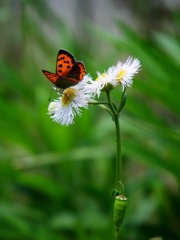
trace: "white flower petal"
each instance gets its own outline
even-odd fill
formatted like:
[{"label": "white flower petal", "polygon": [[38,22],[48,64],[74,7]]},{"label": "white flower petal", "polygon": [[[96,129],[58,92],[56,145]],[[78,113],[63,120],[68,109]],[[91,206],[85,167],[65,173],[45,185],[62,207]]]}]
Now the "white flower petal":
[{"label": "white flower petal", "polygon": [[112,87],[112,89],[118,85],[118,84],[122,84],[122,90],[124,90],[124,88],[128,86],[130,87],[131,86],[133,81],[132,79],[134,76],[139,70],[141,65],[139,60],[135,58],[130,57],[125,61],[127,62],[123,63],[119,61],[116,66],[114,66],[110,67],[107,71],[102,74],[101,75],[98,71],[97,74],[97,78],[91,85],[91,89],[93,93],[94,97],[96,94],[99,98],[101,92],[105,87],[106,86],[111,85]]},{"label": "white flower petal", "polygon": [[136,58],[128,57],[128,58],[125,63],[118,62],[118,63],[116,67],[116,72],[117,76],[116,78],[117,82],[122,84],[122,89],[123,91],[125,87],[131,87],[133,82],[133,78],[136,73],[138,73],[139,70],[141,66],[140,61]]},{"label": "white flower petal", "polygon": [[74,118],[76,115],[81,115],[81,108],[88,108],[88,104],[91,100],[92,96],[92,91],[90,91],[90,87],[89,86],[92,81],[92,79],[87,75],[76,85],[71,87],[64,90],[62,94],[58,99],[53,102],[52,101],[49,105],[48,112],[53,120],[54,121],[63,125],[67,126],[74,123]]}]

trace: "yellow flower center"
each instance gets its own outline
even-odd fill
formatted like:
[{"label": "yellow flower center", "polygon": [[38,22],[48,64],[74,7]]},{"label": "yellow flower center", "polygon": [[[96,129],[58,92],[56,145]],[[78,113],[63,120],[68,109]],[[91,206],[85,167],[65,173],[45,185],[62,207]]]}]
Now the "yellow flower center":
[{"label": "yellow flower center", "polygon": [[76,95],[76,91],[77,92],[75,89],[71,88],[68,88],[64,90],[62,97],[62,105],[65,106],[71,103]]},{"label": "yellow flower center", "polygon": [[120,82],[123,78],[126,73],[126,71],[124,70],[122,70],[118,73],[117,77],[117,81]]},{"label": "yellow flower center", "polygon": [[[107,75],[107,73],[103,73],[102,72],[101,77],[106,77]],[[95,81],[99,81],[100,79],[100,77],[98,76]]]}]

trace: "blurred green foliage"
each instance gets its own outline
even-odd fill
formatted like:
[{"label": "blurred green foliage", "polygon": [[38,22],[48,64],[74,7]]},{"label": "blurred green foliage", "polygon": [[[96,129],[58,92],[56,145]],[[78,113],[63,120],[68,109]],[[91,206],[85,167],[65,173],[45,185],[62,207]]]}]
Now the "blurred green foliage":
[{"label": "blurred green foliage", "polygon": [[[0,226],[0,239],[17,240],[24,239],[28,240],[65,239],[112,239],[112,204],[111,191],[114,186],[115,138],[113,122],[106,113],[96,107],[89,107],[88,111],[84,111],[82,117],[76,117],[74,126],[68,127],[63,127],[52,122],[47,114],[48,100],[51,89],[51,85],[40,72],[43,68],[53,72],[57,52],[60,48],[64,48],[73,53],[77,59],[83,60],[89,73],[95,78],[95,71],[102,71],[118,61],[123,60],[129,55],[139,58],[142,64],[142,70],[135,80],[132,88],[127,90],[128,98],[121,117],[121,124],[123,144],[124,179],[125,191],[128,201],[127,213],[121,231],[123,240],[146,239],[155,236],[161,236],[165,239],[180,239],[180,203],[179,185],[180,181],[180,155],[179,151],[180,141],[180,109],[179,105],[180,95],[180,36],[178,31],[180,20],[179,12],[172,13],[171,31],[151,31],[148,36],[132,29],[120,21],[115,21],[120,34],[113,35],[91,24],[86,26],[87,37],[76,35],[68,28],[68,24],[57,16],[46,1],[22,1],[2,1],[0,8],[1,35],[0,44],[0,76],[1,80],[0,97],[0,107],[1,111],[0,124]],[[121,89],[116,89],[113,97],[118,100]],[[86,41],[91,36],[89,47]],[[52,97],[58,97],[55,92]]]}]

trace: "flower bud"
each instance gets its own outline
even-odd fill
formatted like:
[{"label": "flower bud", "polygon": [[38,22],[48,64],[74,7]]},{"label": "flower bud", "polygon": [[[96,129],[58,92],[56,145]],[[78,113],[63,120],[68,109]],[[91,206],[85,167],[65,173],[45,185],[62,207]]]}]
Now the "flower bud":
[{"label": "flower bud", "polygon": [[113,90],[114,88],[114,87],[111,83],[107,83],[107,85],[106,83],[102,89],[102,91],[107,92],[109,92]]},{"label": "flower bud", "polygon": [[122,195],[119,195],[115,197],[114,206],[114,212],[113,216],[115,232],[115,239],[118,239],[119,230],[121,225],[124,218],[126,208],[127,204],[127,199],[126,197]]}]

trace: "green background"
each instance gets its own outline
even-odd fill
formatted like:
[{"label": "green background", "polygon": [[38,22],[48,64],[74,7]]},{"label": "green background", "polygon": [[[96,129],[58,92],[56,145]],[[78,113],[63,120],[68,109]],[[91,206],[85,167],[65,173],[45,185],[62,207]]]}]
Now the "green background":
[{"label": "green background", "polygon": [[[133,87],[127,89],[127,101],[120,118],[121,126],[123,158],[123,180],[128,201],[127,211],[121,230],[122,240],[140,240],[160,236],[164,239],[180,240],[180,195],[179,191],[180,175],[180,33],[180,14],[178,2],[172,0],[172,6],[162,1],[107,1],[70,1],[64,6],[65,1],[2,0],[0,4],[0,164],[0,239],[6,240],[57,240],[112,239],[112,215],[113,201],[111,194],[115,179],[115,129],[111,118],[106,112],[96,106],[91,106],[83,112],[82,117],[75,117],[75,124],[69,127],[64,127],[52,122],[47,113],[52,84],[42,74],[41,69],[54,72],[57,52],[61,48],[66,49],[85,64],[87,72],[95,79],[97,70],[101,72],[116,64],[118,60],[125,61],[129,55],[138,58],[142,64],[142,69],[134,80]],[[121,88],[117,88],[112,96],[116,103],[120,97]],[[58,98],[55,91],[51,99]],[[124,8],[129,14],[123,14]],[[55,2],[56,9],[51,5]],[[101,100],[105,99],[102,93]]]}]

